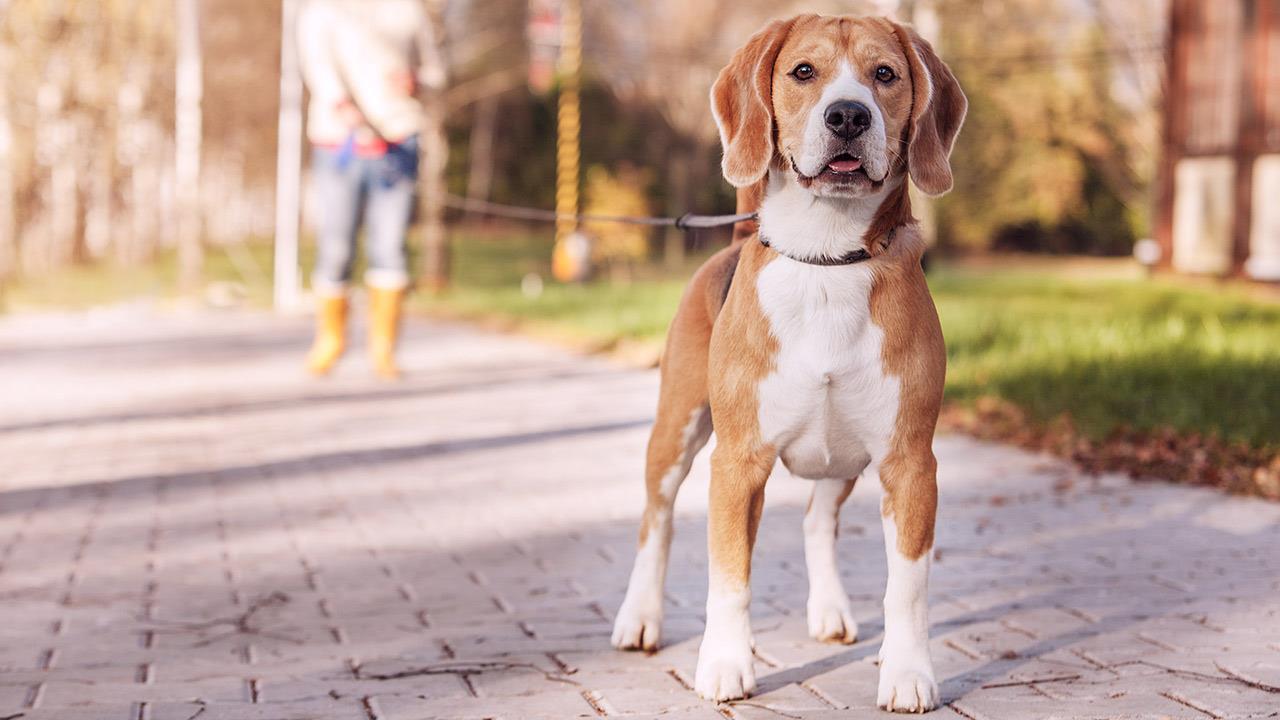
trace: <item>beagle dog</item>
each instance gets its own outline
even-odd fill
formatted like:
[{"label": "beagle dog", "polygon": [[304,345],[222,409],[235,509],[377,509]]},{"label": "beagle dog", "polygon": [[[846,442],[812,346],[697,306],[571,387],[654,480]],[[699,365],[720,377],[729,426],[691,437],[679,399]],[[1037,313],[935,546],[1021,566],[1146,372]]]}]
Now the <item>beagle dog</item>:
[{"label": "beagle dog", "polygon": [[885,19],[804,15],[770,23],[740,48],[715,81],[710,97],[723,146],[723,174],[738,189],[740,209],[758,209],[758,230],[710,258],[692,278],[671,326],[662,361],[659,405],[647,452],[645,505],[634,569],[611,636],[616,648],[654,650],[659,642],[674,499],[695,455],[716,432],[708,514],[709,588],[695,683],[698,694],[717,701],[746,697],[756,688],[749,614],[751,557],[767,481],[778,458],[793,475],[815,481],[803,525],[808,584],[808,632],[818,640],[853,644],[858,632],[835,562],[838,509],[863,473],[879,478],[888,570],[877,702],[884,710],[924,712],[938,706],[939,696],[928,645],[927,588],[937,497],[932,442],[943,392],[946,348],[920,263],[925,246],[910,207],[907,178],[929,196],[951,189],[950,152],[967,110],[967,101],[950,69],[913,30]]}]

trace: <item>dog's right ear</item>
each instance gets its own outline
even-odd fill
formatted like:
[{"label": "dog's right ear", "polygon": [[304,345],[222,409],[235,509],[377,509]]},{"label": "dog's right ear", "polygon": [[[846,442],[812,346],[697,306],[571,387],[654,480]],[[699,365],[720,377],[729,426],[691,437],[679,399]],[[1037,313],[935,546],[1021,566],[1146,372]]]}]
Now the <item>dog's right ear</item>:
[{"label": "dog's right ear", "polygon": [[774,154],[772,83],[775,61],[791,29],[802,16],[785,20],[774,20],[754,35],[734,55],[727,66],[720,73],[711,90],[711,104],[723,147],[722,171],[726,180],[736,187],[745,187],[758,181],[767,173]]}]

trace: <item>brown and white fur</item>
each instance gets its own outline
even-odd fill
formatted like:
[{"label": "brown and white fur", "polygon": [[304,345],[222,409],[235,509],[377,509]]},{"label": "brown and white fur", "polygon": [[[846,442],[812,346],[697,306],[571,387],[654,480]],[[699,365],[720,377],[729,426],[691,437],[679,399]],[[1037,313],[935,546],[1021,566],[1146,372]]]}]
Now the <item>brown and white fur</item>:
[{"label": "brown and white fur", "polygon": [[[714,256],[693,277],[673,321],[663,359],[659,406],[647,453],[647,495],[637,558],[611,640],[618,648],[653,650],[659,641],[674,499],[695,455],[715,431],[709,511],[709,592],[695,683],[698,694],[717,701],[745,697],[755,689],[749,614],[751,557],[767,480],[778,458],[796,476],[817,481],[803,522],[809,583],[808,630],[817,640],[853,643],[858,632],[836,567],[835,544],[838,510],[863,472],[879,478],[888,570],[877,704],[894,711],[928,711],[940,703],[928,643],[926,596],[936,508],[935,460],[931,446],[942,395],[946,357],[939,322],[919,263],[924,245],[909,208],[907,177],[928,195],[944,194],[953,184],[948,157],[968,105],[952,73],[914,31],[885,19],[803,15],[771,23],[747,41],[720,74],[710,94],[724,149],[723,175],[739,189],[739,207],[759,208],[759,229],[769,248],[751,235]],[[835,103],[853,101],[866,109],[855,137],[837,132],[827,115]],[[838,257],[864,247],[871,259],[850,265],[816,266],[792,258]]]}]

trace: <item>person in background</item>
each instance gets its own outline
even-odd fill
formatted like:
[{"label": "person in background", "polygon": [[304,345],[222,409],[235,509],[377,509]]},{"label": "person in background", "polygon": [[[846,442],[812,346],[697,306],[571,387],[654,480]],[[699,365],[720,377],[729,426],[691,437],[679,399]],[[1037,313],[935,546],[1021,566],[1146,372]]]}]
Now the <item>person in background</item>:
[{"label": "person in background", "polygon": [[318,211],[318,253],[311,284],[318,301],[316,336],[306,364],[315,375],[329,372],[345,350],[350,288],[358,229],[363,217],[367,269],[363,278],[370,294],[369,350],[374,370],[381,377],[393,379],[399,376],[395,355],[403,299],[410,282],[405,238],[414,210],[418,162],[418,135],[424,112],[417,94],[419,82],[435,89],[444,85],[444,69],[438,52],[431,23],[420,0],[313,0],[305,4],[299,20],[299,45],[303,75],[310,94],[306,133],[313,147],[312,168]]}]

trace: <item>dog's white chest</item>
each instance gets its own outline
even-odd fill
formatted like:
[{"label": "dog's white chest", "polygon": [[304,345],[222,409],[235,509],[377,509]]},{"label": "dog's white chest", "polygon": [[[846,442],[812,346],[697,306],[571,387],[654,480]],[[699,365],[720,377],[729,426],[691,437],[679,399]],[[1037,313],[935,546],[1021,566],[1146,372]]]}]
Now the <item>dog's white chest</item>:
[{"label": "dog's white chest", "polygon": [[896,420],[899,390],[898,378],[884,374],[882,358],[883,331],[870,320],[870,295],[875,276],[865,264],[822,268],[779,257],[764,268],[758,278],[757,295],[779,346],[774,370],[758,386],[759,420],[763,441],[775,445],[783,462],[794,475],[812,479],[849,479],[857,476],[871,460],[882,458]]}]

